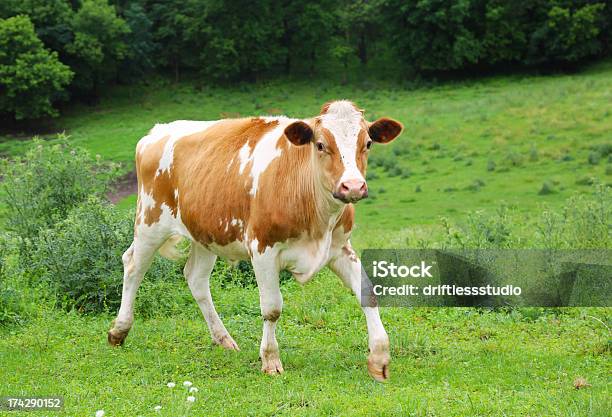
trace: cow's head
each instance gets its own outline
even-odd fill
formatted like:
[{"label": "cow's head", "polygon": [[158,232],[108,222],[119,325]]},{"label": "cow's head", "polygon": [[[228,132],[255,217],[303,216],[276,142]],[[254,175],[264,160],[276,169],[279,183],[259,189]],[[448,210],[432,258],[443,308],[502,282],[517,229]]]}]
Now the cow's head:
[{"label": "cow's head", "polygon": [[329,103],[324,105],[319,116],[309,121],[298,121],[291,124],[285,129],[285,135],[295,145],[302,146],[307,145],[313,147],[323,186],[337,199],[345,203],[352,203],[366,197],[368,193],[365,176],[369,151],[373,143],[387,143],[395,139],[401,132],[403,128],[402,124],[389,118],[382,118],[370,123],[363,118],[363,111],[359,110],[352,102],[343,100]]}]

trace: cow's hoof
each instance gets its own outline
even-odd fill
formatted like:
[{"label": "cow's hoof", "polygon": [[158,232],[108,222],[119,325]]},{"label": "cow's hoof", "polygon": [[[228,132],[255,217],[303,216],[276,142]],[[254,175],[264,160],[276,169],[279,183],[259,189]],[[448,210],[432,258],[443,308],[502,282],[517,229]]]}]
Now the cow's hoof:
[{"label": "cow's hoof", "polygon": [[269,375],[279,375],[283,373],[284,371],[281,362],[279,358],[274,359],[262,360],[262,372],[263,372]]},{"label": "cow's hoof", "polygon": [[225,349],[237,351],[240,351],[240,349],[236,342],[233,339],[229,334],[227,334],[218,339],[215,339],[214,342],[221,347]]},{"label": "cow's hoof", "polygon": [[114,328],[112,328],[108,333],[108,343],[112,346],[120,346],[124,344],[125,339],[127,336],[129,332],[129,330],[121,331]]},{"label": "cow's hoof", "polygon": [[389,365],[390,359],[389,354],[385,352],[385,353],[370,354],[368,358],[368,371],[370,375],[374,379],[379,382],[385,382],[389,377]]}]

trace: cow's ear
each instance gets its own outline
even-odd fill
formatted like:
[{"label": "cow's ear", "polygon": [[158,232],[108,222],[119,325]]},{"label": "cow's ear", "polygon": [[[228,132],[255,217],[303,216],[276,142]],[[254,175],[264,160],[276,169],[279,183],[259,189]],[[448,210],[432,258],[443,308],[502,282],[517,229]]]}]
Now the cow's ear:
[{"label": "cow's ear", "polygon": [[381,118],[373,122],[369,125],[368,132],[371,139],[376,142],[381,143],[387,143],[395,139],[402,132],[403,126],[400,122],[387,118]]},{"label": "cow's ear", "polygon": [[313,137],[313,131],[310,126],[306,123],[302,121],[298,121],[291,124],[285,128],[284,132],[289,141],[293,144],[299,146],[306,144],[312,141]]}]

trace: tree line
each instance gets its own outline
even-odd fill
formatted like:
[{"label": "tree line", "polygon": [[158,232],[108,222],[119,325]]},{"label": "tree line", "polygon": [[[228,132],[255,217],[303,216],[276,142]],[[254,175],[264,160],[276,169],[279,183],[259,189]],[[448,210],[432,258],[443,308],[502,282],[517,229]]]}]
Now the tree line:
[{"label": "tree line", "polygon": [[352,67],[390,67],[405,77],[509,67],[541,67],[574,64],[611,54],[612,46],[612,4],[606,0],[205,0],[3,0],[0,4],[0,115],[16,119],[30,119],[57,115],[57,102],[74,98],[95,98],[107,83],[136,81],[153,72],[169,72],[176,80],[186,73],[193,73],[215,82],[257,79],[285,74],[310,75],[331,67],[345,73]]}]

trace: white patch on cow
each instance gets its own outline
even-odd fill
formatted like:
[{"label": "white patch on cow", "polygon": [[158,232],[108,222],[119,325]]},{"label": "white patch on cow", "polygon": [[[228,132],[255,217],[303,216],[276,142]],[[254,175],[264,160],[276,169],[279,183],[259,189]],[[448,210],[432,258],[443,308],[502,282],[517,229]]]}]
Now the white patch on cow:
[{"label": "white patch on cow", "polygon": [[247,142],[240,148],[238,156],[240,161],[239,174],[242,174],[247,165],[250,160],[251,150],[248,142]]},{"label": "white patch on cow", "polygon": [[268,167],[272,161],[281,155],[282,151],[277,146],[278,141],[282,137],[286,124],[279,124],[279,125],[267,133],[258,141],[249,158],[253,163],[250,172],[252,180],[252,186],[250,192],[251,196],[255,196],[257,192],[259,179],[261,175]]},{"label": "white patch on cow", "polygon": [[141,223],[144,222],[145,215],[146,211],[155,207],[156,203],[152,195],[153,194],[146,193],[142,187],[139,195],[140,203],[140,207],[141,209],[139,215],[139,219]]},{"label": "white patch on cow", "polygon": [[326,113],[321,116],[322,126],[328,129],[334,136],[340,153],[344,168],[344,171],[338,183],[353,179],[354,180],[366,181],[358,168],[356,159],[357,153],[357,139],[361,127],[362,113],[356,110],[351,102],[344,100],[331,103]]}]

